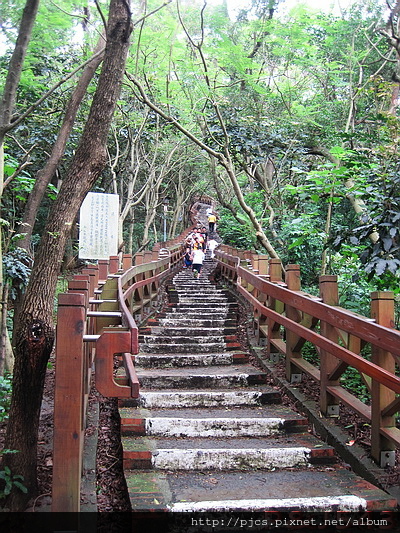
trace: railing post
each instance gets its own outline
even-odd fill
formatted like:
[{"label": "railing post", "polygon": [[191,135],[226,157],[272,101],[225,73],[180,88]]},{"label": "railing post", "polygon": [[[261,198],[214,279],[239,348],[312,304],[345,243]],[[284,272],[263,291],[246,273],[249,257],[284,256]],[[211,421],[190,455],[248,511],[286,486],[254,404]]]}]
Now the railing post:
[{"label": "railing post", "polygon": [[[371,391],[371,454],[373,458],[382,468],[395,465],[395,444],[384,435],[385,430],[395,426],[395,420],[394,413],[383,414],[382,412],[394,402],[396,397],[394,392],[372,378]],[[374,318],[378,324],[390,328],[394,328],[394,293],[378,291],[371,294],[371,318]],[[395,360],[390,352],[372,345],[372,362],[395,375]]]},{"label": "railing post", "polygon": [[273,282],[282,282],[282,264],[280,260],[281,259],[276,259],[274,258],[269,260],[269,269],[270,281]]},{"label": "railing post", "polygon": [[[256,323],[255,334],[259,345],[266,346],[266,339],[268,327],[268,318],[264,316],[260,313],[258,311],[255,315]],[[258,255],[257,264],[258,262],[258,275],[266,279],[268,272],[268,259],[269,259],[267,255]],[[257,291],[256,297],[261,303],[265,304],[268,298],[266,294],[261,291]]]},{"label": "railing post", "polygon": [[150,251],[145,251],[144,254],[144,263],[147,263],[152,261],[152,252]]},{"label": "railing post", "polygon": [[267,276],[269,273],[268,263],[269,257],[266,255],[259,255],[258,258],[258,265],[259,275],[263,276]]},{"label": "railing post", "polygon": [[109,271],[109,260],[100,260],[98,261],[99,271],[99,281],[104,281],[107,279]]},{"label": "railing post", "polygon": [[76,275],[73,279],[68,282],[68,293],[78,293],[83,295],[84,297],[85,306],[88,307],[89,297],[89,276],[84,276]]},{"label": "railing post", "polygon": [[256,274],[258,274],[259,270],[259,258],[258,254],[254,253],[252,253],[251,259],[252,267]]},{"label": "railing post", "polygon": [[[268,325],[267,346],[267,354],[272,362],[277,362],[280,352],[271,341],[272,338],[281,341],[280,324],[270,319],[267,320]],[[271,282],[282,283],[282,262],[278,259],[269,259],[269,273]],[[271,297],[265,302],[268,307],[281,314],[284,312],[284,304]]]},{"label": "railing post", "polygon": [[129,270],[132,266],[132,255],[130,254],[123,254],[122,261],[122,267],[124,271]]},{"label": "railing post", "polygon": [[[286,379],[291,383],[296,383],[301,381],[302,374],[298,367],[292,363],[292,359],[297,358],[301,358],[301,347],[299,343],[299,336],[286,328]],[[301,291],[301,283],[300,266],[294,264],[292,265],[287,265],[285,275],[285,281],[288,289],[292,291]],[[286,317],[296,322],[301,322],[301,314],[299,310],[286,304],[285,309]]]},{"label": "railing post", "polygon": [[[339,361],[335,356],[321,349],[320,352],[320,409],[321,413],[328,417],[339,416],[339,401],[326,391],[328,386],[335,386],[339,384],[339,380],[329,380],[329,376],[336,367]],[[320,276],[319,282],[320,290],[320,297],[324,303],[333,306],[337,306],[339,301],[338,292],[337,276],[328,275]],[[327,323],[321,321],[320,326],[321,335],[337,343],[338,341],[338,334],[334,327]]]},{"label": "railing post", "polygon": [[97,264],[90,264],[86,267],[89,273],[91,282],[90,288],[93,292],[88,296],[92,297],[94,294],[94,290],[97,288],[99,280],[99,268]]},{"label": "railing post", "polygon": [[143,262],[144,255],[143,252],[139,252],[141,253],[136,253],[134,257],[135,261],[135,266],[137,266],[143,264],[144,260]]},{"label": "railing post", "polygon": [[109,261],[109,273],[111,274],[115,274],[119,269],[119,256],[117,255],[115,256],[110,256]]},{"label": "railing post", "polygon": [[81,294],[59,294],[58,311],[56,353],[55,395],[54,406],[53,468],[52,512],[68,512],[79,513],[80,507],[80,492],[82,461],[83,417],[84,389],[84,353],[83,338],[86,315],[85,297]]}]

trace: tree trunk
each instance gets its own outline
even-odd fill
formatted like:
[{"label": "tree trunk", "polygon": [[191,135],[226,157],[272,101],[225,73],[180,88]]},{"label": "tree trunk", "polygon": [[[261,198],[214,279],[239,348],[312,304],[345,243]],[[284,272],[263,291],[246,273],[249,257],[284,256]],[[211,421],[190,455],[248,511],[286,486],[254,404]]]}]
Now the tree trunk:
[{"label": "tree trunk", "polygon": [[128,50],[131,27],[131,14],[127,0],[111,0],[107,30],[107,43],[101,73],[88,118],[80,142],[48,219],[35,260],[21,311],[16,343],[15,362],[11,408],[5,443],[6,448],[19,450],[18,454],[9,454],[3,459],[14,474],[22,475],[28,490],[28,495],[14,489],[6,505],[12,510],[23,510],[27,500],[35,494],[37,486],[37,437],[41,402],[47,362],[52,349],[54,334],[52,317],[57,278],[69,232],[83,199],[95,183],[107,161],[106,148],[108,133],[121,87]]},{"label": "tree trunk", "polygon": [[[16,44],[9,65],[3,93],[1,97],[0,106],[0,198],[2,197],[4,184],[4,140],[6,133],[14,127],[12,123],[12,118],[14,111],[17,91],[24,61],[31,36],[39,5],[39,0],[27,0],[23,12]],[[4,351],[2,347],[3,366],[8,369],[12,364],[13,355],[9,353],[10,347],[8,332],[3,330],[2,346],[4,341]],[[0,286],[3,286],[3,275],[2,262],[3,258],[2,239],[0,234]],[[0,320],[1,324],[5,324],[7,316],[7,302],[1,306],[1,313]]]}]

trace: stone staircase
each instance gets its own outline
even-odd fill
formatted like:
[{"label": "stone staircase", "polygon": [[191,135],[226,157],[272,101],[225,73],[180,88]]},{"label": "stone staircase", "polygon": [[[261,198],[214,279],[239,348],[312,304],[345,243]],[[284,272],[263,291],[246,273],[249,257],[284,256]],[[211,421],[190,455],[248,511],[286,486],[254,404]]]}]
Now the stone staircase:
[{"label": "stone staircase", "polygon": [[236,339],[237,304],[227,292],[210,281],[209,276],[214,263],[207,261],[200,280],[194,280],[191,270],[183,270],[175,275],[169,288],[169,304],[167,310],[148,322],[147,326],[141,330],[140,342],[141,352],[133,358],[141,386],[140,399],[120,401],[120,413],[125,475],[133,511],[207,512],[260,511],[307,511],[318,512],[339,511],[392,510],[397,505],[390,496],[347,470],[336,457],[334,450],[308,432],[308,420],[281,403],[279,391],[268,383],[268,375],[249,363],[249,357]]}]

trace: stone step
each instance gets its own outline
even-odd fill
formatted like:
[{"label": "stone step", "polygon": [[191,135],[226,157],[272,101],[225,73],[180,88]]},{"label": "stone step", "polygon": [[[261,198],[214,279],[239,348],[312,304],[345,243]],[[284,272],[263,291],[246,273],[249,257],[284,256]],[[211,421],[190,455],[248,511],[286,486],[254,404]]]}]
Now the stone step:
[{"label": "stone step", "polygon": [[[193,321],[196,319],[189,318],[185,315],[179,316],[176,312],[173,316],[171,315],[165,318],[160,318],[154,321],[158,323],[161,327],[161,329],[168,326],[173,327],[178,327],[193,326]],[[204,328],[223,327],[231,329],[236,329],[236,321],[232,318],[227,319],[223,318],[219,318],[207,319],[201,318],[201,327]]]},{"label": "stone step", "polygon": [[[167,343],[171,345],[171,349],[173,352],[174,346],[179,345],[195,344],[202,345],[208,345],[224,343],[225,341],[225,336],[220,334],[218,331],[219,334],[211,335],[200,335],[182,336],[163,334],[165,335],[143,335],[142,337],[144,342],[146,346],[151,346],[155,344],[162,344]],[[199,329],[198,331],[200,334],[201,332]]]},{"label": "stone step", "polygon": [[221,309],[221,310],[225,308],[229,310],[237,309],[237,303],[235,302],[216,301],[209,299],[205,298],[201,297],[195,299],[191,302],[180,301],[173,307],[179,309],[188,308],[192,308],[202,309],[210,311],[216,309]]},{"label": "stone step", "polygon": [[207,287],[208,286],[214,286],[208,278],[208,274],[204,271],[202,276],[198,279],[194,278],[193,271],[190,270],[185,272],[183,276],[178,277],[174,278],[173,282],[175,286],[180,286],[181,284],[185,284],[188,286],[192,286],[199,282],[203,286]]},{"label": "stone step", "polygon": [[267,379],[266,374],[246,365],[240,365],[240,367],[224,366],[219,366],[203,368],[190,368],[190,375],[186,369],[176,368],[167,369],[151,368],[137,370],[140,386],[149,389],[169,389],[173,388],[182,389],[226,388],[233,387],[246,387],[266,383]]},{"label": "stone step", "polygon": [[196,321],[200,321],[213,319],[224,320],[234,320],[236,316],[235,310],[219,309],[212,309],[211,312],[208,308],[207,313],[204,313],[204,309],[198,309],[190,308],[185,310],[180,308],[178,309],[170,309],[168,313],[160,314],[158,319],[168,319],[166,320],[182,318],[186,320],[190,320],[193,325]]},{"label": "stone step", "polygon": [[201,312],[206,319],[210,313],[214,314],[214,312],[221,313],[221,312],[230,313],[237,312],[237,305],[233,303],[228,302],[223,304],[215,303],[215,302],[211,305],[203,305],[207,303],[207,301],[198,303],[193,301],[191,304],[185,302],[181,303],[179,302],[171,303],[166,306],[161,314],[166,313],[170,313],[181,312],[184,308],[186,312],[192,309],[196,309],[197,313]]},{"label": "stone step", "polygon": [[198,288],[194,293],[193,289],[178,290],[174,291],[169,291],[168,294],[169,297],[173,297],[180,300],[186,298],[193,298],[193,296],[202,296],[205,298],[220,298],[226,301],[234,302],[234,298],[222,291],[217,291],[209,289],[204,289],[202,288],[199,294]]},{"label": "stone step", "polygon": [[[140,353],[134,357],[140,388],[140,398],[119,400],[125,475],[133,511],[163,511],[160,531],[171,516],[183,521],[189,512],[198,512],[202,519],[207,512],[257,511],[288,512],[305,511],[394,510],[398,503],[384,493],[337,464],[333,449],[309,433],[307,418],[282,405],[278,390],[268,385],[269,375],[250,364],[235,336],[238,305],[231,295],[207,279],[215,264],[206,264],[200,280],[194,280],[191,270],[181,271],[168,288],[169,305],[141,330]],[[173,531],[189,531],[190,527],[180,527],[178,523]],[[233,531],[240,530],[229,525],[226,530]],[[217,338],[224,342],[213,343]]]},{"label": "stone step", "polygon": [[[207,515],[203,513],[261,512],[262,516],[218,515],[217,531],[252,531],[255,524],[250,522],[253,517],[271,520],[263,525],[266,530],[289,531],[289,527],[301,527],[305,532],[308,525],[330,530],[332,516],[327,516],[327,523],[322,513],[381,511],[394,511],[398,503],[386,493],[367,482],[360,483],[360,478],[345,468],[317,467],[308,467],[307,469],[277,470],[273,471],[259,470],[255,472],[225,472],[209,471],[176,473],[172,471],[135,470],[126,472],[126,480],[133,511],[157,510],[171,512],[162,514],[159,525],[163,531],[169,520],[171,527],[176,527],[175,531],[190,531],[189,527],[205,527]],[[194,519],[201,522],[193,522],[192,517],[186,513],[197,513]],[[299,522],[294,525],[289,520],[299,518]],[[302,513],[317,513],[316,517]],[[345,529],[348,522],[339,525]],[[286,516],[279,513],[296,513]],[[272,512],[272,516],[268,518],[267,512]],[[310,519],[309,525],[304,521]],[[310,523],[314,518],[315,524]]]},{"label": "stone step", "polygon": [[273,438],[266,440],[244,438],[214,439],[187,438],[179,441],[162,438],[134,437],[122,437],[124,468],[131,469],[189,470],[232,470],[250,470],[261,469],[266,470],[287,468],[304,467],[313,464],[331,463],[336,461],[334,449],[327,445],[321,446],[320,441],[312,436],[304,435],[302,441],[298,438],[281,439]]},{"label": "stone step", "polygon": [[231,306],[235,307],[234,303],[228,303],[224,297],[219,298],[215,297],[205,297],[201,295],[197,296],[195,295],[189,298],[180,298],[175,304],[176,307],[190,307],[211,309],[212,308],[228,308],[231,304]]},{"label": "stone step", "polygon": [[183,336],[198,337],[223,336],[230,335],[234,335],[236,331],[235,327],[228,328],[223,325],[220,327],[204,327],[203,325],[199,328],[196,324],[192,324],[188,327],[177,327],[164,325],[163,327],[159,326],[153,326],[149,328],[140,328],[139,333],[139,342],[143,341],[144,335],[148,335],[152,336],[156,335],[161,337],[165,336],[167,337],[174,336],[179,337]]},{"label": "stone step", "polygon": [[226,345],[223,341],[219,342],[198,343],[197,341],[190,342],[190,338],[189,341],[184,343],[175,343],[164,340],[158,343],[154,342],[147,342],[140,347],[142,353],[165,353],[169,351],[182,354],[211,353],[226,350]]},{"label": "stone step", "polygon": [[307,420],[300,415],[280,405],[266,405],[255,408],[243,407],[220,409],[216,408],[196,409],[185,408],[179,409],[166,409],[120,408],[121,424],[122,435],[160,436],[165,437],[200,437],[204,438],[239,437],[267,437],[287,433],[307,431]]},{"label": "stone step", "polygon": [[[199,292],[195,292],[191,291],[192,292],[183,294],[182,293],[178,294],[178,298],[179,302],[188,300],[190,301],[194,300],[201,299],[205,301],[214,301],[229,302],[228,298],[224,295],[220,294],[216,294],[204,293],[203,291]],[[231,300],[230,303],[236,303]]]},{"label": "stone step", "polygon": [[138,355],[133,357],[137,371],[141,368],[162,368],[185,367],[191,366],[196,367],[205,367],[219,365],[230,365],[235,364],[248,363],[249,355],[239,352],[233,352],[231,353],[205,354],[183,355],[156,354]]},{"label": "stone step", "polygon": [[138,378],[141,387],[151,389],[172,389],[170,388],[185,389],[223,388],[251,386],[266,383],[267,379],[267,374],[249,365],[233,366],[218,366],[203,368],[190,368],[190,375],[186,369],[175,368],[169,369],[137,369]]},{"label": "stone step", "polygon": [[147,408],[176,408],[178,405],[180,408],[219,407],[259,406],[263,405],[280,403],[281,399],[280,394],[276,389],[266,385],[259,385],[256,389],[234,390],[221,388],[216,391],[212,390],[186,390],[178,389],[155,391],[141,388],[139,399],[125,399],[120,401],[121,407],[137,407],[139,406]]},{"label": "stone step", "polygon": [[[168,295],[177,294],[180,296],[185,295],[189,296],[193,294],[193,286],[198,287],[198,284],[187,284],[181,283],[170,288],[169,287],[167,291]],[[217,288],[213,285],[209,285],[207,286],[201,287],[202,294],[208,294],[223,295],[228,298],[234,299],[228,290],[221,288]]]},{"label": "stone step", "polygon": [[318,438],[310,433],[291,433],[293,434],[274,435],[267,438],[251,438],[247,437],[233,438],[212,438],[190,437],[186,439],[173,439],[160,436],[152,436],[151,438],[147,436],[124,436],[122,441],[124,445],[124,450],[129,451],[139,451],[137,452],[149,451],[153,453],[160,449],[177,450],[193,449],[204,450],[230,450],[257,449],[264,450],[270,448],[275,449],[281,449],[306,448],[311,450],[312,462],[316,464],[328,460],[328,462],[337,462],[336,454],[333,447],[323,442]]}]

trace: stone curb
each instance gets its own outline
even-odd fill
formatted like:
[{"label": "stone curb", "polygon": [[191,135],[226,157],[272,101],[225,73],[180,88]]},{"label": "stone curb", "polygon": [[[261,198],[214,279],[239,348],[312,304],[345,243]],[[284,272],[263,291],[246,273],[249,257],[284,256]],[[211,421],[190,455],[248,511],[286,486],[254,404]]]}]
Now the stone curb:
[{"label": "stone curb", "polygon": [[370,459],[366,455],[365,449],[356,444],[350,446],[346,444],[349,436],[331,419],[321,417],[318,407],[315,401],[308,399],[299,389],[288,382],[278,374],[273,364],[269,362],[265,355],[265,349],[256,345],[256,341],[254,337],[248,337],[249,345],[249,349],[252,355],[255,356],[261,365],[272,377],[274,381],[295,403],[298,410],[307,417],[318,435],[328,444],[334,447],[340,457],[351,466],[352,470],[369,482],[377,486],[388,493],[400,503],[400,487],[391,487],[387,488],[383,486],[380,480],[385,474],[385,470],[378,466]]}]

